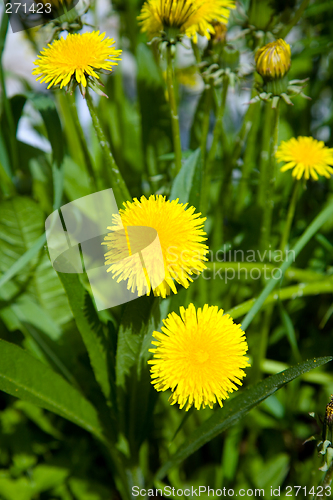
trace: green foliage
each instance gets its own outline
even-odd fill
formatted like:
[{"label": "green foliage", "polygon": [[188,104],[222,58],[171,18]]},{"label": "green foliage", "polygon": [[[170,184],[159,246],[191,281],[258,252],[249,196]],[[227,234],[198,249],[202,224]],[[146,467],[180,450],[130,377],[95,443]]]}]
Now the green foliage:
[{"label": "green foliage", "polygon": [[76,390],[72,387],[61,377],[19,347],[5,341],[1,341],[0,357],[1,361],[1,389],[9,394],[17,397],[53,412],[75,423],[93,434],[100,439],[103,439],[102,432],[96,411],[92,405]]},{"label": "green foliage", "polygon": [[162,479],[170,468],[178,466],[182,461],[230,426],[234,424],[249,411],[290,381],[309,371],[316,367],[331,361],[333,357],[326,357],[307,361],[299,364],[281,373],[269,377],[255,385],[247,388],[241,395],[235,397],[222,408],[217,411],[190,435],[186,441],[157,473],[157,478]]},{"label": "green foliage", "polygon": [[[0,390],[0,500],[130,500],[132,487],[193,487],[265,489],[267,499],[270,488],[300,485],[309,489],[330,479],[320,470],[324,459],[307,439],[321,433],[321,422],[333,385],[328,363],[332,360],[333,180],[324,178],[302,184],[288,239],[287,256],[279,254],[294,182],[290,172],[282,173],[274,160],[274,148],[280,141],[303,135],[325,140],[327,147],[333,148],[332,65],[332,2],[240,1],[229,21],[227,39],[233,50],[249,56],[250,67],[242,56],[239,66],[228,67],[223,44],[214,40],[195,47],[186,37],[175,47],[174,80],[182,146],[182,164],[178,174],[166,78],[166,49],[155,40],[148,44],[137,23],[142,0],[116,1],[107,3],[105,17],[117,20],[116,48],[123,47],[123,59],[109,76],[100,74],[108,98],[92,99],[100,134],[96,134],[82,96],[34,86],[4,58],[4,48],[9,51],[8,18],[2,15],[0,30]],[[109,310],[97,311],[86,275],[56,273],[50,262],[44,230],[45,220],[53,211],[73,201],[111,186],[135,197],[160,194],[202,211],[210,254],[206,270],[186,289],[177,284],[178,292],[163,300],[150,294]],[[195,306],[217,305],[242,324],[249,347],[250,366],[241,387],[220,408],[185,411],[169,404],[170,390],[158,392],[152,387],[148,363],[155,331],[160,331],[167,314],[193,302]],[[312,101],[295,96],[290,107],[280,100],[279,114],[271,109],[272,101],[248,104],[260,82],[252,64],[257,48],[290,32],[292,59],[288,80],[310,78],[304,91]],[[48,27],[26,31],[20,56],[25,57],[26,47],[38,53],[51,33]],[[98,8],[92,3],[90,17],[102,26]],[[319,415],[317,423],[308,413]],[[11,86],[15,77],[19,86]]]}]

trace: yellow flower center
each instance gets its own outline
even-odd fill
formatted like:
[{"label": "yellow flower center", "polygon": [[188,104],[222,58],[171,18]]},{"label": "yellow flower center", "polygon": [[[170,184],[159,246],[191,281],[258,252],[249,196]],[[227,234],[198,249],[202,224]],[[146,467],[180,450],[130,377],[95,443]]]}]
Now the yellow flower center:
[{"label": "yellow flower center", "polygon": [[294,155],[294,161],[297,163],[301,163],[305,165],[303,166],[309,167],[314,165],[318,163],[322,160],[322,152],[318,146],[318,145],[312,142],[308,144],[304,143],[295,148]]},{"label": "yellow flower center", "polygon": [[196,353],[194,355],[197,362],[201,364],[208,360],[209,356],[209,355],[206,351],[202,349],[198,349]]}]

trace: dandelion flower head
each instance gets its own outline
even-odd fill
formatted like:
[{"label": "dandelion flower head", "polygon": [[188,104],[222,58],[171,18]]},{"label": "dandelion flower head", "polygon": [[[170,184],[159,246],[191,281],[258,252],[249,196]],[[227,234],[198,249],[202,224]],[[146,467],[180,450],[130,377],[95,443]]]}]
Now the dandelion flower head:
[{"label": "dandelion flower head", "polygon": [[[113,216],[112,226],[107,227],[112,232],[107,235],[103,244],[107,245],[108,250],[105,256],[105,264],[110,266],[107,270],[119,281],[128,280],[127,288],[141,295],[146,285],[143,281],[139,272],[139,266],[142,271],[142,264],[137,258],[137,264],[133,265],[133,260],[126,266],[119,256],[122,252],[126,254],[127,250],[126,237],[121,238],[122,231],[126,231],[136,226],[153,228],[157,233],[161,250],[162,262],[158,262],[158,256],[152,254],[145,263],[146,267],[151,269],[162,266],[164,278],[157,287],[152,287],[154,295],[165,297],[170,294],[170,289],[177,294],[176,282],[187,288],[192,280],[191,275],[201,273],[206,267],[204,263],[207,259],[205,256],[209,248],[203,243],[207,238],[203,228],[204,218],[200,218],[201,213],[195,213],[195,208],[179,203],[179,199],[171,201],[160,195],[151,195],[148,199],[144,196],[131,202],[124,203],[125,208],[119,210],[119,214]],[[140,251],[140,242],[134,244]],[[131,253],[135,253],[135,249],[131,248]]]},{"label": "dandelion flower head", "polygon": [[231,9],[235,8],[235,0],[146,0],[138,17],[142,31],[147,33],[150,37],[157,36],[162,32],[166,32],[171,29],[177,31],[181,34],[185,34],[197,41],[197,34],[210,38],[211,33],[215,33],[213,23],[216,22],[227,24]]},{"label": "dandelion flower head", "polygon": [[230,393],[237,389],[245,375],[243,368],[249,366],[248,359],[245,355],[248,349],[244,334],[240,326],[235,324],[229,315],[224,315],[222,310],[215,306],[206,306],[197,309],[191,303],[188,308],[180,307],[180,316],[173,312],[163,322],[162,333],[154,331],[153,335],[157,341],[151,342],[157,347],[149,350],[155,355],[148,363],[152,365],[151,370],[152,383],[157,391],[164,391],[171,388],[172,393],[169,400],[171,404],[178,403],[181,409],[186,405],[186,412],[193,404],[197,410],[208,405],[211,409],[217,401],[222,408],[222,401],[228,398]]},{"label": "dandelion flower head", "polygon": [[98,31],[80,34],[68,34],[66,38],[62,38],[53,42],[43,49],[35,62],[36,67],[33,71],[33,75],[39,75],[37,81],[49,83],[48,88],[59,84],[61,89],[71,82],[82,85],[84,88],[95,79],[99,79],[98,72],[102,70],[111,71],[113,66],[117,65],[122,51],[114,48],[115,40],[108,38],[104,38],[105,34]]},{"label": "dandelion flower head", "polygon": [[278,148],[276,154],[277,160],[287,162],[281,169],[282,172],[292,169],[292,176],[299,180],[303,177],[307,180],[311,177],[315,180],[318,180],[318,175],[328,178],[333,174],[333,149],[326,147],[323,141],[318,141],[311,137],[301,137],[291,139],[287,141],[283,141]]},{"label": "dandelion flower head", "polygon": [[289,44],[282,39],[279,39],[266,45],[257,51],[255,58],[257,72],[264,78],[269,79],[277,79],[281,78],[289,71],[291,64],[291,52]]}]

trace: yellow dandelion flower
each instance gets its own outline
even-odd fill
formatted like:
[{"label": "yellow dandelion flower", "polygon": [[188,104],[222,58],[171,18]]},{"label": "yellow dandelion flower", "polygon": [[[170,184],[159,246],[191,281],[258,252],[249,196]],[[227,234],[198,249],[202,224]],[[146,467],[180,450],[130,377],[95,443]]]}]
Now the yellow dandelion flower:
[{"label": "yellow dandelion flower", "polygon": [[285,74],[289,71],[291,64],[291,53],[290,46],[283,39],[279,39],[274,42],[268,44],[257,51],[255,58],[257,72],[265,79],[270,80],[283,78]]},{"label": "yellow dandelion flower", "polygon": [[180,34],[185,34],[197,41],[197,34],[203,35],[209,39],[211,35],[215,30],[213,25],[214,21],[227,24],[231,9],[235,9],[235,0],[146,0],[138,17],[139,22],[142,27],[142,31],[147,33],[151,37],[157,36],[162,32],[167,32],[171,30]]},{"label": "yellow dandelion flower", "polygon": [[282,172],[293,169],[292,175],[299,180],[303,175],[306,180],[311,176],[314,180],[318,180],[318,175],[324,176],[329,179],[333,172],[333,149],[326,147],[323,141],[318,141],[311,137],[301,137],[291,139],[287,141],[283,141],[276,151],[276,158],[280,161],[288,162],[281,168]]},{"label": "yellow dandelion flower", "polygon": [[156,231],[158,235],[163,262],[159,262],[157,255],[145,256],[146,273],[145,281],[150,274],[160,275],[160,269],[162,265],[164,280],[152,290],[155,295],[165,298],[171,291],[178,293],[174,281],[187,288],[192,280],[191,275],[201,273],[206,267],[204,263],[207,259],[205,256],[209,248],[203,243],[207,238],[203,228],[204,218],[200,218],[201,213],[195,213],[195,208],[179,203],[179,199],[171,201],[160,195],[151,195],[148,199],[144,196],[131,202],[124,203],[125,209],[119,209],[119,215],[113,215],[112,225],[107,228],[113,232],[105,236],[103,244],[107,245],[108,250],[105,256],[105,264],[109,266],[108,271],[119,281],[128,279],[127,289],[141,293],[145,291],[146,283],[142,278],[142,273],[138,272],[141,265],[139,257],[133,264],[133,259],[127,265],[121,260],[121,256],[132,255],[146,245],[136,236],[130,238],[130,253],[128,247],[128,237],[127,230],[136,226],[152,228]]},{"label": "yellow dandelion flower", "polygon": [[186,405],[186,412],[193,404],[197,410],[208,405],[211,409],[217,401],[222,408],[222,400],[227,399],[230,393],[237,389],[245,375],[243,368],[249,366],[248,359],[245,355],[248,349],[244,334],[240,326],[235,324],[232,318],[216,306],[205,306],[196,310],[194,305],[190,304],[188,308],[180,307],[180,316],[173,312],[163,321],[162,333],[154,331],[153,335],[157,340],[152,342],[157,348],[149,350],[155,355],[148,363],[152,365],[151,371],[152,383],[157,391],[171,389],[172,393],[169,400],[171,404],[178,403],[181,409]]},{"label": "yellow dandelion flower", "polygon": [[94,32],[79,34],[68,34],[66,39],[62,38],[53,42],[43,49],[34,64],[37,66],[33,71],[33,75],[39,75],[37,81],[49,83],[48,88],[60,84],[60,89],[72,82],[75,84],[81,84],[84,88],[96,79],[99,79],[98,72],[102,70],[111,71],[113,66],[118,64],[116,61],[120,60],[121,50],[117,50],[112,47],[116,41],[109,38],[104,39],[105,33],[100,34],[99,30]]}]

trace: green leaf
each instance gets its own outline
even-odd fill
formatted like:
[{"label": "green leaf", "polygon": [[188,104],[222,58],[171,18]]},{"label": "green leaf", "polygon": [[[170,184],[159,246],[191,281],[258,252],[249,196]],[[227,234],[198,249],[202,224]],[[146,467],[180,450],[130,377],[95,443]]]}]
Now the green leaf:
[{"label": "green leaf", "polygon": [[72,314],[69,305],[68,300],[61,282],[56,272],[52,266],[45,251],[42,256],[37,267],[34,272],[31,282],[28,288],[28,292],[34,297],[44,311],[52,320],[56,325],[60,326],[72,319]]},{"label": "green leaf", "polygon": [[162,479],[170,469],[177,466],[184,460],[204,445],[236,422],[252,409],[287,383],[305,373],[332,360],[333,356],[328,356],[306,361],[293,366],[280,373],[271,376],[258,383],[253,386],[248,387],[237,396],[225,403],[224,407],[219,409],[187,438],[185,443],[182,444],[175,453],[159,470],[156,475],[156,479]]},{"label": "green leaf", "polygon": [[132,367],[136,365],[141,351],[141,347],[147,331],[147,326],[149,319],[149,314],[152,306],[150,297],[143,296],[125,305],[121,322],[118,334],[118,341],[116,359],[116,385],[125,389],[126,379],[130,374]]},{"label": "green leaf", "polygon": [[89,182],[89,177],[86,172],[75,163],[69,156],[65,156],[64,161],[64,187],[65,193],[70,200],[74,200],[86,196],[91,193],[91,186]]},{"label": "green leaf", "polygon": [[[0,224],[0,272],[7,272],[27,250],[31,249],[42,233],[44,228],[44,217],[42,211],[35,202],[27,197],[23,197],[17,196],[0,204],[1,219]],[[22,272],[19,278],[20,282],[26,280],[27,272]]]},{"label": "green leaf", "polygon": [[94,407],[75,389],[59,375],[25,351],[16,345],[0,340],[0,390],[45,409],[57,414],[83,428],[103,441],[103,433],[99,421],[98,415]]},{"label": "green leaf", "polygon": [[61,123],[54,101],[49,96],[42,94],[29,94],[29,99],[33,105],[40,113],[43,119],[46,129],[49,141],[50,141],[53,153],[54,160],[59,167],[63,160],[64,155],[63,138]]},{"label": "green leaf", "polygon": [[121,324],[119,329],[116,359],[116,378],[119,409],[124,433],[128,439],[133,454],[137,451],[149,432],[154,405],[157,394],[150,383],[148,370],[141,368],[146,365],[149,354],[148,350],[151,346],[152,332],[160,327],[159,301],[153,302],[153,297],[143,296],[125,305]]},{"label": "green leaf", "polygon": [[[17,280],[22,284],[27,278],[31,264],[37,264],[35,258],[45,241],[43,233],[44,225],[44,216],[39,206],[32,199],[17,196],[0,204],[0,210],[2,214],[0,225],[0,271],[5,273],[0,280],[0,286],[5,284],[15,274],[17,269],[21,272]],[[33,320],[32,324],[45,331],[49,331],[53,338],[59,337],[61,332],[57,325],[63,324],[72,317],[64,290],[55,271],[52,266],[45,252],[39,260],[34,272],[29,281],[28,292],[44,309],[37,314],[32,308],[37,308],[37,304],[29,304],[26,308],[27,315]],[[34,323],[38,318],[41,325]],[[24,254],[23,265],[22,258]]]},{"label": "green leaf", "polygon": [[[11,267],[4,272],[3,276],[0,277],[0,287],[1,287],[22,270],[23,270],[30,261],[32,261],[46,242],[46,236],[45,233],[32,243],[27,251],[17,259],[15,259]],[[52,170],[53,176],[54,200],[54,209],[60,208],[63,186],[63,168],[58,169],[54,166]],[[43,222],[43,228],[44,226],[44,217],[42,212],[40,212]],[[29,199],[23,197],[14,199]],[[30,203],[35,203],[31,200],[29,200]],[[19,202],[18,208],[20,208],[20,202]],[[1,239],[1,233],[0,235],[0,241]],[[1,225],[0,230],[1,232]]]},{"label": "green leaf", "polygon": [[196,149],[189,157],[182,166],[173,183],[170,196],[171,201],[179,198],[181,203],[189,203],[189,206],[193,205],[198,208],[200,199],[200,193],[202,173],[202,166],[200,149]]},{"label": "green leaf", "polygon": [[29,250],[24,253],[21,257],[17,259],[13,265],[1,276],[0,281],[0,287],[1,287],[22,270],[23,270],[30,261],[33,260],[45,243],[46,239],[45,233],[38,238]]},{"label": "green leaf", "polygon": [[94,308],[90,297],[82,285],[77,274],[58,273],[67,295],[69,303],[79,331],[85,344],[96,379],[100,386],[107,400],[110,401],[111,395],[111,388],[109,374],[107,348],[107,342],[101,329],[91,327],[85,311],[88,307],[89,309]]}]

